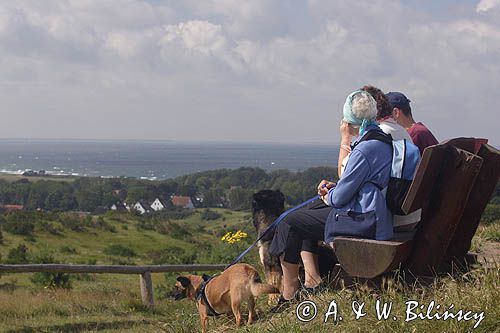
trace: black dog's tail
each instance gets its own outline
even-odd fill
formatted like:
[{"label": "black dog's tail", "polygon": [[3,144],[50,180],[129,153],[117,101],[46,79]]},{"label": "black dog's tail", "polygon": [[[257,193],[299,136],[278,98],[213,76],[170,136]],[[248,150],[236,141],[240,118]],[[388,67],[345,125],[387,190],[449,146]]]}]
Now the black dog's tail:
[{"label": "black dog's tail", "polygon": [[276,294],[280,293],[279,289],[269,284],[263,283],[262,283],[258,274],[256,273],[252,281],[250,286],[252,295],[255,297],[262,295],[269,294]]}]

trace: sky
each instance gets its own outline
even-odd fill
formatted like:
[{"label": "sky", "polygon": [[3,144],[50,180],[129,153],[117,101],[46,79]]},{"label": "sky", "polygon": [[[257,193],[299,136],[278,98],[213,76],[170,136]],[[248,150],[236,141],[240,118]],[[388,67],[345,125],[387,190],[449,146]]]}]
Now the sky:
[{"label": "sky", "polygon": [[495,145],[500,145],[499,117],[500,61],[500,0],[423,1],[419,0],[393,1],[371,0],[344,1],[328,0],[248,0],[56,0],[38,1],[17,0],[0,2],[0,138],[59,138],[298,143],[339,143],[339,126],[344,98],[352,91],[366,84],[374,85],[386,92],[401,91],[410,99],[415,119],[427,125],[439,140],[462,136],[486,137]]}]

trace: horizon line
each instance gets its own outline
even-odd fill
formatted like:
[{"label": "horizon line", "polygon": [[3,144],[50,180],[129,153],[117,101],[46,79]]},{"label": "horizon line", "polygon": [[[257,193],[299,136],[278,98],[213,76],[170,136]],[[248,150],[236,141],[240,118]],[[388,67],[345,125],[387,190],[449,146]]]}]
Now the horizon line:
[{"label": "horizon line", "polygon": [[112,138],[114,139],[106,138],[47,138],[25,137],[0,137],[0,141],[46,141],[89,142],[144,142],[167,143],[192,144],[252,144],[285,145],[311,145],[324,146],[339,145],[340,143],[327,144],[323,142],[317,141],[292,142],[260,141],[241,141],[221,140],[189,140],[167,139],[142,139]]}]

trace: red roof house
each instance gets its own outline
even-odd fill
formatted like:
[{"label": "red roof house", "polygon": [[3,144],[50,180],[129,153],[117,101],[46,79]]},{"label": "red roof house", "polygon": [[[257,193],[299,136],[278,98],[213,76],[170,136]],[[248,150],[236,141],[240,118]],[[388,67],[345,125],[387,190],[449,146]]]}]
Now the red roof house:
[{"label": "red roof house", "polygon": [[194,205],[190,197],[188,196],[172,196],[171,200],[173,205],[177,207],[180,207],[189,209],[193,209],[194,207]]}]

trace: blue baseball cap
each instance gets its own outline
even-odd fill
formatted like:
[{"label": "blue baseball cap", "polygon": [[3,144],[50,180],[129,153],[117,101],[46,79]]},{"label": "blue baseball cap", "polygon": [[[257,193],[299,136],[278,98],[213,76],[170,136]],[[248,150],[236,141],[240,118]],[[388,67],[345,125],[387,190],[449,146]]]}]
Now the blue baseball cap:
[{"label": "blue baseball cap", "polygon": [[405,108],[409,108],[410,104],[410,100],[403,94],[399,92],[390,92],[386,94],[387,98],[392,107],[398,108],[401,109]]}]

